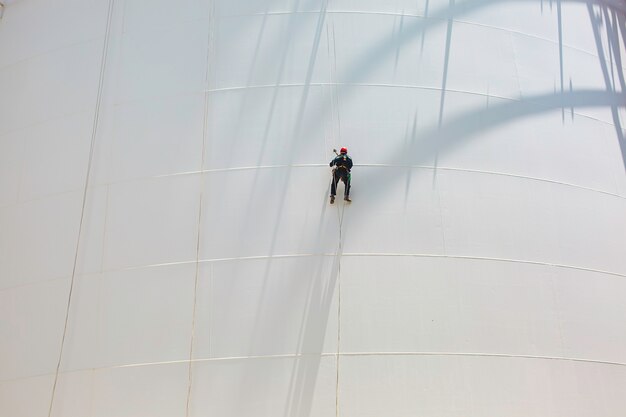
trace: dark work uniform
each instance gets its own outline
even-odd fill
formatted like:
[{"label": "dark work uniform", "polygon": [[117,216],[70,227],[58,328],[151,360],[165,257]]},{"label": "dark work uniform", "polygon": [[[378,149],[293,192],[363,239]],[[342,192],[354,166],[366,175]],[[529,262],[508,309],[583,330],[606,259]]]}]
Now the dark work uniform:
[{"label": "dark work uniform", "polygon": [[350,171],[353,165],[352,159],[346,154],[339,155],[330,162],[330,167],[336,167],[333,173],[333,180],[331,186],[331,196],[335,196],[337,183],[341,180],[345,185],[345,190],[344,194],[347,198],[349,196],[350,188],[350,182],[351,176]]}]

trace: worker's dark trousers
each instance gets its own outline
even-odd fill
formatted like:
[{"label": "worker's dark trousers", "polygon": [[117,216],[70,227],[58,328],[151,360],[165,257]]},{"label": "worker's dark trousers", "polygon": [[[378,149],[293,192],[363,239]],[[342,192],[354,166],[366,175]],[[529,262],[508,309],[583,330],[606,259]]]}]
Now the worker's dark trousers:
[{"label": "worker's dark trousers", "polygon": [[344,194],[346,197],[349,196],[350,188],[350,173],[346,169],[338,168],[334,170],[332,183],[331,186],[331,195],[334,196],[336,195],[336,191],[337,185],[340,180],[345,184],[345,189]]}]

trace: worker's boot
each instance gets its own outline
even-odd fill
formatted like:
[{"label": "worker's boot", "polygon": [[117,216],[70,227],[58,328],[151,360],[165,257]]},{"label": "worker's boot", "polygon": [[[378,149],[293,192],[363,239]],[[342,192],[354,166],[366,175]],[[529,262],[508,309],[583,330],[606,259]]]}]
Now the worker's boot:
[{"label": "worker's boot", "polygon": [[345,201],[347,202],[351,202],[352,200],[350,199],[348,195],[347,194],[344,198]]},{"label": "worker's boot", "polygon": [[330,204],[334,204],[335,198],[334,194],[333,196],[332,194],[330,197]]}]

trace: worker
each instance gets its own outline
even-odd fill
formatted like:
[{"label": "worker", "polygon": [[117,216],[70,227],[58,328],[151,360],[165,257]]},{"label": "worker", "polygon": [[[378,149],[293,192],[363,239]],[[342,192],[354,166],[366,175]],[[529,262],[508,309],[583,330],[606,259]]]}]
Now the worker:
[{"label": "worker", "polygon": [[334,204],[337,185],[340,180],[345,184],[344,201],[351,202],[349,195],[350,191],[351,171],[353,164],[352,160],[347,153],[348,151],[346,147],[342,147],[339,154],[329,163],[330,167],[333,167],[333,175],[331,187],[330,204]]}]

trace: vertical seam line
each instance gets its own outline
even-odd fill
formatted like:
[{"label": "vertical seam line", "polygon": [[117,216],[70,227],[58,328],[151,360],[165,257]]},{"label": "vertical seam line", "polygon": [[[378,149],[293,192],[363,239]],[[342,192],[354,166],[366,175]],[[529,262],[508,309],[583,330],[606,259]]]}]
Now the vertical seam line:
[{"label": "vertical seam line", "polygon": [[90,148],[82,200],[82,204],[78,232],[77,241],[67,302],[66,311],[59,355],[55,372],[48,413],[48,417],[52,415],[60,369],[62,361],[69,320],[69,316],[74,288],[81,240],[85,214],[86,203],[93,159],[95,144],[99,123],[106,67],[106,62],[111,29],[113,11],[115,0],[110,0],[109,4],[104,41],[101,56],[101,62],[98,87],[91,138]]},{"label": "vertical seam line", "polygon": [[[202,220],[204,190],[205,178],[203,174],[200,179],[199,201],[197,230],[196,253],[196,264],[194,282],[193,302],[190,344],[189,353],[188,378],[187,396],[185,410],[185,416],[188,417],[190,409],[193,380],[193,358],[195,338],[196,317],[197,307],[198,286],[200,270],[200,252]],[[213,40],[213,33],[214,5],[211,1],[209,5],[208,26],[206,53],[205,91],[204,102],[202,143],[201,166],[201,171],[204,171],[205,165],[205,159],[208,124],[208,117],[210,90],[209,86],[210,82],[211,51],[211,47]],[[211,276],[213,272],[213,268],[211,265]]]}]

